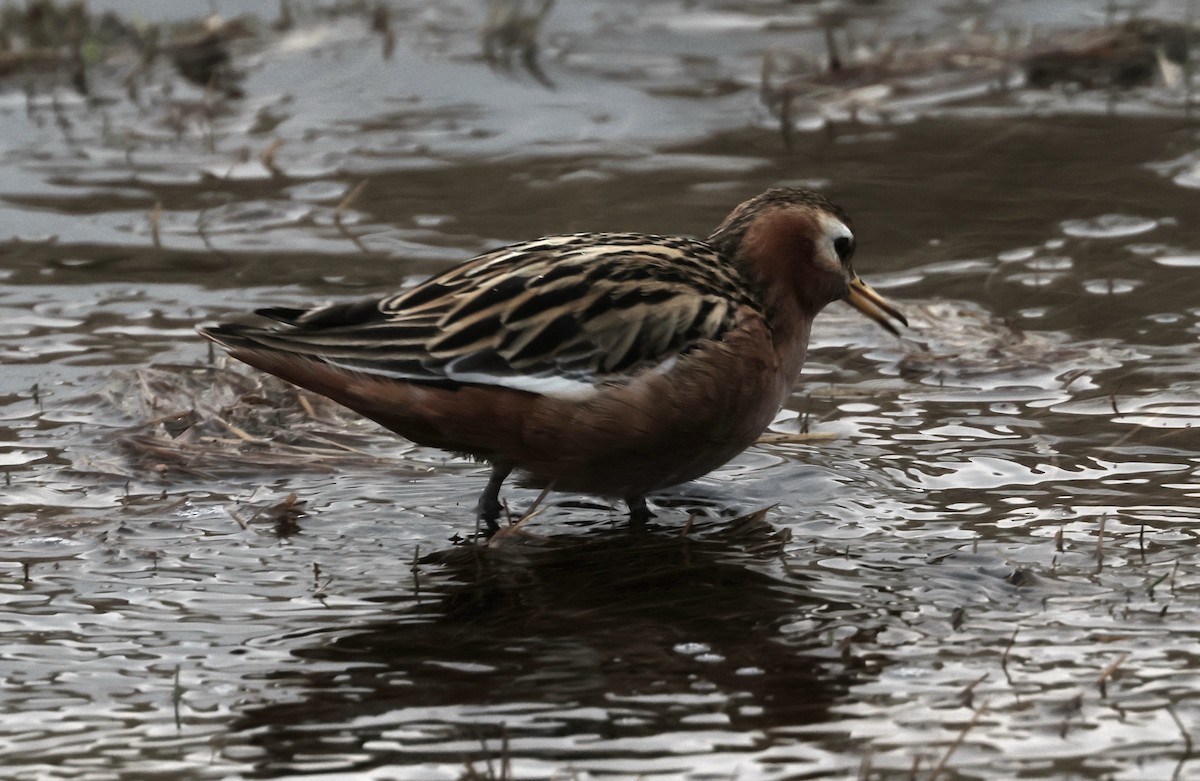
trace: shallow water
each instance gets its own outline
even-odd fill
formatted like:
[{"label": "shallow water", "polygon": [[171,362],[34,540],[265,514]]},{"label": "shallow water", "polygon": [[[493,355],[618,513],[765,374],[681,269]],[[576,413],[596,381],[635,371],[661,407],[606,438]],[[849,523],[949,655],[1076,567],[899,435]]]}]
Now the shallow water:
[{"label": "shallow water", "polygon": [[[52,81],[0,93],[0,361],[0,466],[5,473],[0,530],[0,761],[11,778],[653,778],[657,779],[1200,778],[1192,746],[1200,724],[1200,559],[1195,548],[1200,510],[1200,300],[1190,279],[1200,262],[1200,132],[1182,88],[977,92],[956,100],[921,92],[851,120],[835,100],[798,113],[790,152],[757,91],[763,50],[816,46],[822,38],[810,6],[583,3],[556,6],[543,29],[545,86],[522,69],[491,71],[478,57],[482,12],[475,4],[395,4],[392,57],[356,17],[302,17],[297,28],[240,44],[246,99],[219,102],[157,70],[134,102],[123,93],[121,60],[96,75],[91,103]],[[757,445],[707,478],[651,499],[659,519],[645,535],[626,530],[623,508],[560,494],[528,525],[490,546],[463,544],[486,469],[402,442],[369,424],[255,378],[213,368],[193,325],[262,306],[342,299],[386,290],[506,241],[591,228],[705,235],[737,201],[781,182],[819,185],[853,214],[859,240],[857,270],[905,309],[913,326],[897,340],[838,304],[819,320],[805,380],[773,429],[837,435],[832,441]],[[980,12],[983,25],[1103,23],[1103,7],[1009,2],[983,9],[916,3],[851,6],[858,27],[951,34]],[[1144,3],[1144,13],[1184,19],[1188,3]],[[524,508],[536,492],[513,487],[507,499]],[[268,166],[258,156],[283,138]]]}]

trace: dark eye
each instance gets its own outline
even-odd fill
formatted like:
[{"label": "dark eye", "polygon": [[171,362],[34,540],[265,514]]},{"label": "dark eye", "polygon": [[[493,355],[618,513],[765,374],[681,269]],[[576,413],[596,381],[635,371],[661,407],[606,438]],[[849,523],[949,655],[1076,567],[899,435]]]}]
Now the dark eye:
[{"label": "dark eye", "polygon": [[842,263],[846,263],[850,258],[853,253],[854,247],[853,238],[845,236],[840,236],[833,241],[835,251]]}]

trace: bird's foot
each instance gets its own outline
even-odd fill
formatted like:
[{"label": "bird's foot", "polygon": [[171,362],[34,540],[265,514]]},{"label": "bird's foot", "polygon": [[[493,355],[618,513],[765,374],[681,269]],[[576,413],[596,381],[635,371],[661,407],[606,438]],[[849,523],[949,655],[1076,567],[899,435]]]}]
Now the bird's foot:
[{"label": "bird's foot", "polygon": [[631,528],[640,529],[644,528],[649,520],[656,516],[647,506],[644,496],[639,495],[627,497],[626,500],[629,510]]},{"label": "bird's foot", "polygon": [[[490,537],[500,530],[499,518],[506,509],[500,500],[499,493],[501,486],[511,471],[511,467],[503,464],[493,464],[488,482],[478,501],[476,509],[476,537],[482,536]],[[486,531],[480,530],[480,522],[486,525]]]}]

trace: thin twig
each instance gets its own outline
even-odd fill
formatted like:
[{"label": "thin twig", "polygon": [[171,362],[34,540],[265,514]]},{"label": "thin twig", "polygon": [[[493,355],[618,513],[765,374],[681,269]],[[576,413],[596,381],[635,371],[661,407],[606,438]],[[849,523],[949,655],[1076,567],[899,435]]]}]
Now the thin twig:
[{"label": "thin twig", "polygon": [[987,711],[986,703],[975,710],[972,717],[959,733],[930,774],[929,781],[936,781],[943,772],[950,759],[957,749],[961,746],[970,730],[976,726],[983,714]]},{"label": "thin twig", "polygon": [[305,395],[301,393],[296,396],[298,402],[310,418],[316,419],[317,416],[311,403]]},{"label": "thin twig", "polygon": [[1009,684],[1012,685],[1013,681],[1008,669],[1008,661],[1009,655],[1015,643],[1020,627],[1015,627],[1003,652],[1001,658],[1001,663],[1002,669]]},{"label": "thin twig", "polygon": [[369,179],[365,179],[353,188],[343,199],[335,209],[333,217],[335,225],[340,233],[366,254],[371,255],[376,255],[380,254],[368,246],[356,235],[351,232],[343,221],[343,215],[359,198],[367,186]]},{"label": "thin twig", "polygon": [[226,421],[217,415],[213,415],[210,419],[224,427],[238,438],[246,442],[256,444],[270,444],[269,441],[255,437],[237,426]]},{"label": "thin twig", "polygon": [[207,206],[198,213],[196,221],[197,232],[206,248],[219,258],[228,263],[232,264],[233,260],[230,255],[214,245],[207,233],[206,219],[209,208]]},{"label": "thin twig", "polygon": [[1113,662],[1104,669],[1099,676],[1097,682],[1099,687],[1101,698],[1107,699],[1107,682],[1121,665],[1127,660],[1128,654],[1123,653]]},{"label": "thin twig", "polygon": [[1166,709],[1168,713],[1173,719],[1179,730],[1184,742],[1184,752],[1179,761],[1172,776],[1172,781],[1178,778],[1183,765],[1191,758],[1194,748],[1192,737],[1171,704],[1167,704]]},{"label": "thin twig", "polygon": [[162,248],[160,228],[162,209],[162,205],[160,200],[156,200],[150,214],[150,222],[151,236],[153,245],[157,250]]},{"label": "thin twig", "polygon": [[831,442],[838,439],[838,434],[831,432],[801,432],[797,433],[777,432],[768,432],[759,436],[756,441],[757,445],[772,444],[806,444]]},{"label": "thin twig", "polygon": [[285,178],[285,174],[275,161],[275,156],[278,151],[284,144],[284,140],[280,138],[276,138],[260,155],[260,161],[273,177],[277,179]]},{"label": "thin twig", "polygon": [[959,696],[962,701],[964,706],[969,707],[973,707],[973,703],[974,691],[976,687],[988,678],[989,673],[984,673],[964,687]]},{"label": "thin twig", "polygon": [[541,505],[553,488],[553,482],[544,487],[533,503],[518,520],[512,523],[510,515],[510,525],[503,527],[492,535],[487,543],[487,547],[496,547],[506,538],[517,534],[534,517],[541,512]]}]

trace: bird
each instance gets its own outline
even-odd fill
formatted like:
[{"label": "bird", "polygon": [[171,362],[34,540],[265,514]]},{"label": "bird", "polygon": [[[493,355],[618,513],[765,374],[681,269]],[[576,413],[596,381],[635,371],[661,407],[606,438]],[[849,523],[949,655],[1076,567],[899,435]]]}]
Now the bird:
[{"label": "bird", "polygon": [[801,376],[814,317],[829,304],[841,299],[897,336],[905,316],[853,272],[855,235],[847,213],[815,190],[785,187],[770,189],[737,205],[706,239],[625,232],[599,232],[552,235],[491,250],[387,296],[307,308],[274,307],[255,310],[268,324],[225,323],[197,329],[237,360],[334,400],[409,440],[491,464],[490,476],[474,510],[490,534],[499,531],[501,485],[515,470],[529,486],[625,500],[632,525],[643,525],[652,516],[645,495],[704,476],[752,445],[777,414]]}]

